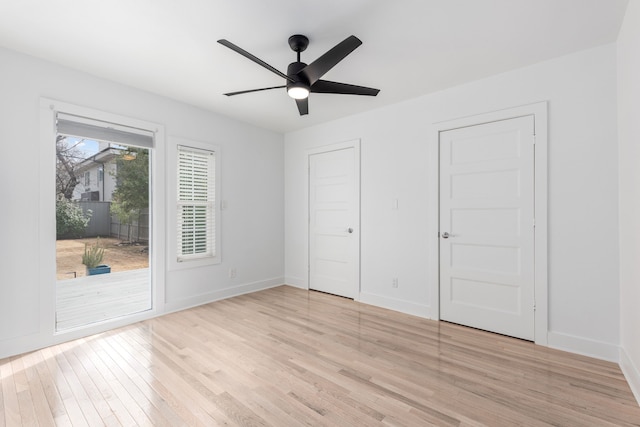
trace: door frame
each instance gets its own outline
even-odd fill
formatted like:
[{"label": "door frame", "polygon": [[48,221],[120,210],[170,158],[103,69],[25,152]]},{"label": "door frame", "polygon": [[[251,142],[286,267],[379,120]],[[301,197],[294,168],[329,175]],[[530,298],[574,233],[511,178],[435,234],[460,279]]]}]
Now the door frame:
[{"label": "door frame", "polygon": [[[165,127],[161,124],[43,97],[40,100],[39,157],[38,161],[40,198],[39,211],[39,232],[40,244],[38,252],[39,277],[40,281],[40,315],[38,332],[29,338],[26,344],[26,350],[43,347],[109,330],[154,317],[164,312],[165,277],[164,260],[166,220],[164,210],[166,192],[163,173],[165,169]],[[55,225],[55,193],[53,185],[55,174],[55,160],[56,112],[61,112],[150,131],[154,134],[153,148],[149,149],[150,171],[150,222],[151,226],[150,245],[150,261],[151,309],[143,312],[104,321],[78,328],[57,331],[55,315],[56,306],[55,289],[56,268]]]},{"label": "door frame", "polygon": [[306,202],[307,232],[307,284],[306,288],[310,290],[311,239],[310,214],[311,193],[310,190],[310,163],[312,155],[321,154],[346,149],[353,148],[355,161],[354,168],[354,175],[356,194],[356,223],[353,228],[356,240],[357,253],[357,257],[355,269],[355,284],[354,301],[360,301],[361,283],[360,284],[361,257],[361,234],[360,230],[361,218],[361,186],[360,165],[361,161],[360,154],[360,139],[355,139],[342,142],[336,143],[310,148],[306,150],[306,166],[307,170],[306,177],[307,203]]},{"label": "door frame", "polygon": [[537,103],[434,123],[433,141],[429,146],[429,170],[430,184],[429,193],[435,195],[429,214],[434,220],[430,222],[429,264],[435,266],[431,271],[429,281],[430,285],[429,294],[431,305],[431,317],[440,321],[440,281],[439,236],[440,186],[439,178],[440,148],[440,132],[525,116],[533,116],[534,120],[534,215],[535,219],[534,238],[534,290],[535,298],[534,321],[535,344],[548,345],[548,244],[547,240],[548,226],[547,210],[548,198],[547,158],[548,152],[548,111],[547,101]]}]

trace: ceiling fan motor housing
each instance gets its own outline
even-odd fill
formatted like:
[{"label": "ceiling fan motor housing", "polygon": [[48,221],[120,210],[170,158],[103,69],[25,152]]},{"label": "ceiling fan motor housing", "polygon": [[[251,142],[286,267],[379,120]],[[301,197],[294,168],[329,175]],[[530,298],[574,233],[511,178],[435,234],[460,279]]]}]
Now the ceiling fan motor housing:
[{"label": "ceiling fan motor housing", "polygon": [[287,91],[293,87],[303,87],[309,90],[310,86],[309,82],[302,74],[298,74],[300,70],[301,70],[308,65],[302,62],[301,62],[294,62],[288,65],[287,71],[287,75],[294,81],[287,80],[286,85]]}]

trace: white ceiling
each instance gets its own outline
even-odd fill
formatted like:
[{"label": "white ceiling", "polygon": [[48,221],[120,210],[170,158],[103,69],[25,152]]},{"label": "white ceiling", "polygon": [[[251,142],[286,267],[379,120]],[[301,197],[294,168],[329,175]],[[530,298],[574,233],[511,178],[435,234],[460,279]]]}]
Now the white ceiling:
[{"label": "white ceiling", "polygon": [[[114,81],[139,88],[279,132],[286,132],[372,109],[562,55],[615,41],[629,0],[267,0],[1,0],[0,5],[0,45]],[[299,33],[309,36],[310,44],[301,59],[308,64],[349,35],[356,35],[364,43],[322,78],[382,89],[377,97],[311,94],[308,116],[300,117],[294,102],[283,89],[226,97],[221,93],[284,84],[281,78],[217,43],[218,39],[225,38],[284,72],[296,56],[287,45],[288,36]]]}]

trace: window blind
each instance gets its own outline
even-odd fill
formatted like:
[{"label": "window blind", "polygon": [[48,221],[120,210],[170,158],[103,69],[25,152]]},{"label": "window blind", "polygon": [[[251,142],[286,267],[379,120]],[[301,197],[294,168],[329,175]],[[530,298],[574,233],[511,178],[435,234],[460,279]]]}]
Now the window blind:
[{"label": "window blind", "polygon": [[150,131],[88,118],[65,113],[57,112],[57,131],[59,134],[76,137],[93,139],[101,141],[117,143],[145,148],[153,148],[153,133]]},{"label": "window blind", "polygon": [[207,150],[203,150],[185,146],[178,146],[178,169],[177,220],[177,261],[215,256],[215,188],[215,152]]}]

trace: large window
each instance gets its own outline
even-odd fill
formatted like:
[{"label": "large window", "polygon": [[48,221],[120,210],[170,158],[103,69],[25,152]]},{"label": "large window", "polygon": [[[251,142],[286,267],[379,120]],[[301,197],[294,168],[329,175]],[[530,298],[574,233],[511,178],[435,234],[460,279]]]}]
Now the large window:
[{"label": "large window", "polygon": [[215,176],[216,152],[180,145],[179,144],[177,160],[177,184],[177,259],[180,262],[193,259],[216,258],[216,227],[215,208],[216,188]]}]

